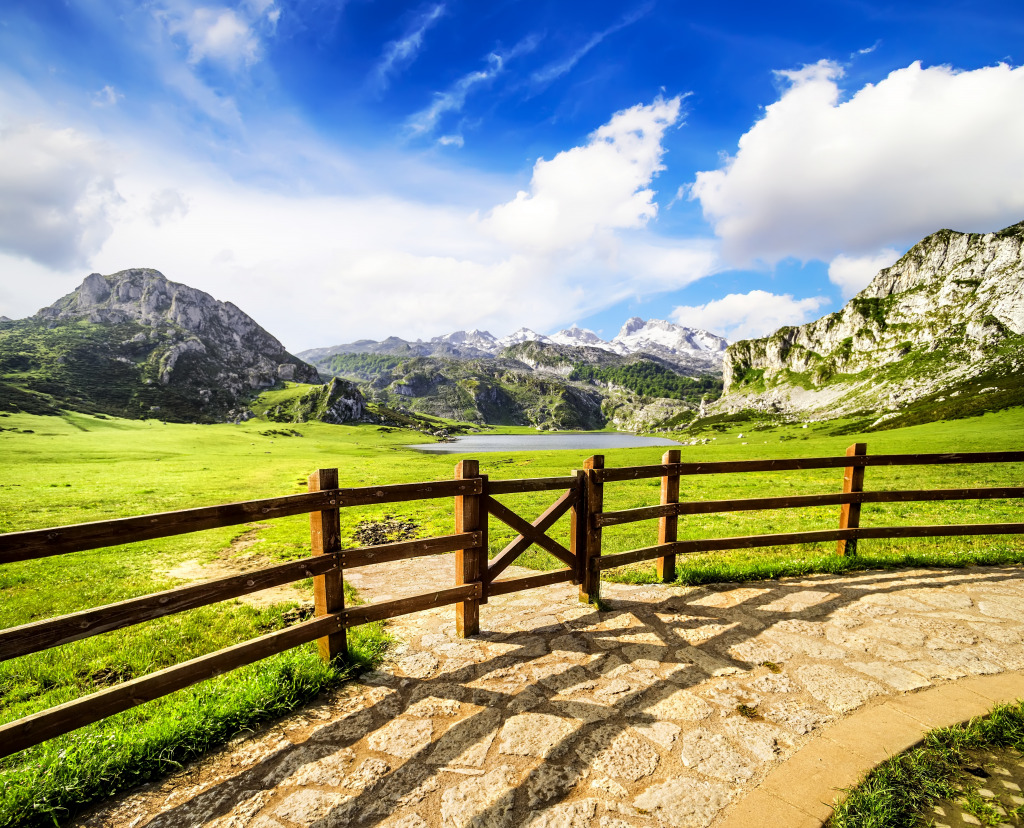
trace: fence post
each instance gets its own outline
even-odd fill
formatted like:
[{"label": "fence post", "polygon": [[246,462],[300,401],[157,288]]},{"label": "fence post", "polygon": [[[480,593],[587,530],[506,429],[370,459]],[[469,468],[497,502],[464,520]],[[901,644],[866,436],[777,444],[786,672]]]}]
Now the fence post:
[{"label": "fence post", "polygon": [[[861,466],[854,467],[848,466],[844,470],[843,489],[844,494],[862,492],[865,467]],[[839,525],[840,529],[859,528],[861,507],[860,503],[841,504]],[[839,539],[837,543],[837,554],[841,556],[856,555],[857,545],[857,539]],[[866,443],[856,443],[846,449],[846,456],[866,456]]]},{"label": "fence post", "polygon": [[597,604],[600,599],[600,572],[593,569],[592,564],[601,554],[602,529],[596,525],[595,516],[603,511],[603,482],[596,473],[604,468],[604,455],[596,455],[587,459],[584,464],[585,488],[585,535],[584,556],[582,574],[582,582],[580,586],[580,601],[589,604]]},{"label": "fence post", "polygon": [[[338,508],[310,512],[311,542],[311,552],[312,556],[325,555],[337,555],[341,549],[340,524],[340,512]],[[314,577],[314,592],[315,614],[318,617],[343,612],[344,600],[343,575],[339,557],[338,569]],[[342,630],[316,640],[320,656],[327,661],[348,657],[346,630]],[[338,469],[318,469],[308,477],[308,492],[319,492],[338,488]]]},{"label": "fence post", "polygon": [[[678,504],[680,483],[678,474],[663,476],[661,480],[661,505]],[[672,543],[678,540],[678,515],[672,515],[659,518],[659,532],[658,545]],[[676,553],[670,553],[657,558],[657,577],[663,583],[671,583],[675,581],[676,575]],[[677,449],[666,451],[662,459],[662,464],[679,464],[681,459],[681,452]]]},{"label": "fence post", "polygon": [[[481,507],[482,495],[464,495],[455,497],[455,530],[456,534],[481,531]],[[483,577],[480,565],[480,547],[456,550],[456,565],[455,580],[457,586],[482,581]],[[473,599],[456,603],[456,627],[458,636],[464,638],[479,633],[479,600]],[[479,477],[479,462],[473,458],[458,462],[455,468],[455,479],[469,479]],[[484,556],[487,548],[485,542],[482,547]]]},{"label": "fence post", "polygon": [[584,578],[586,557],[587,517],[585,504],[586,500],[586,479],[584,470],[578,469],[573,472],[576,478],[577,500],[570,510],[570,553],[575,557],[575,571],[572,583],[576,585],[582,584]]}]

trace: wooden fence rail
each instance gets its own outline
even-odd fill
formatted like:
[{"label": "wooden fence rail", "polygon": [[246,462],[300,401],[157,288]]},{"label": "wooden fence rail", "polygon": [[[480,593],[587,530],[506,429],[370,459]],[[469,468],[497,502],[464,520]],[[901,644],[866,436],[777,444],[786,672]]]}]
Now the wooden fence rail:
[{"label": "wooden fence rail", "polygon": [[[675,580],[677,554],[836,541],[838,554],[855,554],[859,539],[1024,533],[1024,523],[923,526],[859,526],[863,504],[1024,497],[1024,486],[925,490],[863,491],[866,467],[1024,462],[1024,451],[959,454],[867,455],[865,444],[854,444],[843,457],[683,463],[678,450],[668,451],[659,465],[605,468],[603,456],[592,457],[572,476],[495,481],[480,473],[476,459],[459,462],[454,480],[354,488],[339,488],[337,469],[321,469],[310,476],[308,493],[54,528],[0,534],[0,565],[281,517],[310,513],[310,558],[0,630],[0,660],[26,656],[78,640],[306,578],[313,578],[316,618],[159,671],[0,726],[0,758],[187,686],[315,640],[324,659],[347,655],[346,630],[354,626],[454,604],[459,635],[479,633],[480,608],[491,597],[561,583],[579,584],[581,601],[598,602],[602,570],[654,560],[661,581]],[[342,548],[339,517],[341,508],[453,497],[454,534],[353,549]],[[450,552],[455,552],[454,587],[375,604],[345,607],[343,585],[344,570]],[[840,493],[679,502],[682,476],[843,468],[843,488]],[[678,540],[678,519],[687,515],[839,505],[839,528],[737,537]],[[605,484],[661,477],[660,504],[604,512]],[[645,520],[659,520],[657,545],[603,556],[602,528]],[[533,545],[547,551],[567,567],[526,577],[500,578],[510,564]],[[496,496],[562,491],[537,519],[527,520]],[[493,516],[518,534],[494,558],[489,558],[489,522]],[[568,548],[550,536],[551,529],[567,514],[570,522]]]}]

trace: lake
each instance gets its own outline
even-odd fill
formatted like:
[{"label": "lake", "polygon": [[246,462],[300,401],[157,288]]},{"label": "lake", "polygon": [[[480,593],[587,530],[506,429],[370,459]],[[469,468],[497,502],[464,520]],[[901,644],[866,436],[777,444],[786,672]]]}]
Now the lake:
[{"label": "lake", "polygon": [[527,435],[472,435],[456,438],[454,442],[440,443],[416,444],[409,447],[426,453],[443,454],[461,453],[572,450],[598,451],[612,449],[664,446],[680,446],[678,442],[664,438],[650,437],[618,433],[559,433]]}]

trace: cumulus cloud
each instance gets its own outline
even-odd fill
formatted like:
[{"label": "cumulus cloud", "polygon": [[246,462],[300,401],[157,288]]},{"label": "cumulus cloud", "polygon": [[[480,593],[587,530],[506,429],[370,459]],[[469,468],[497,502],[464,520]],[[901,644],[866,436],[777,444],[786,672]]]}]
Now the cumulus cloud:
[{"label": "cumulus cloud", "polygon": [[409,29],[401,38],[387,43],[384,48],[381,57],[371,73],[371,84],[378,92],[382,92],[389,86],[392,75],[396,74],[411,65],[422,47],[425,34],[438,20],[444,13],[446,7],[442,4],[437,4],[418,15]]},{"label": "cumulus cloud", "polygon": [[829,265],[828,274],[830,281],[840,287],[844,299],[849,299],[869,284],[873,277],[882,269],[890,266],[900,258],[900,252],[892,248],[887,248],[877,254],[859,257],[839,255]]},{"label": "cumulus cloud", "polygon": [[679,324],[706,329],[723,335],[731,341],[735,341],[767,335],[783,326],[795,326],[811,320],[815,312],[830,300],[824,297],[796,299],[790,294],[779,295],[761,290],[755,290],[745,294],[730,294],[702,305],[676,307],[670,316]]},{"label": "cumulus cloud", "polygon": [[942,227],[963,230],[993,230],[1018,221],[1024,213],[1024,166],[1020,162],[1020,147],[1024,145],[1024,68],[1001,64],[966,72],[943,66],[923,68],[918,61],[845,97],[839,85],[844,70],[836,63],[824,61],[778,75],[786,87],[778,101],[766,108],[764,115],[739,141],[738,151],[720,169],[698,173],[691,191],[722,241],[724,253],[732,263],[775,262],[789,256],[830,261],[838,255],[862,256],[915,240]]},{"label": "cumulus cloud", "polygon": [[[12,297],[0,292],[0,312],[12,316],[27,314],[74,288],[89,271],[108,273],[135,266],[153,266],[169,277],[236,303],[294,349],[392,335],[427,337],[459,328],[482,327],[501,335],[525,324],[540,330],[553,329],[631,297],[679,288],[718,268],[714,241],[662,238],[644,226],[655,213],[650,184],[661,164],[663,131],[678,118],[678,101],[658,101],[617,113],[580,146],[550,160],[549,176],[543,165],[522,210],[530,212],[537,197],[553,205],[566,234],[556,242],[516,231],[507,239],[479,215],[514,192],[506,181],[467,179],[464,172],[432,169],[437,182],[421,200],[382,194],[379,186],[372,195],[283,192],[234,181],[202,164],[140,144],[112,146],[118,160],[117,177],[102,151],[71,131],[42,131],[18,137],[19,155],[0,149],[0,204],[44,204],[36,227],[17,226],[0,213],[0,282],[41,270],[60,273],[61,282],[34,278]],[[108,197],[124,196],[125,205],[115,212],[78,211],[85,226],[47,226],[48,216],[73,213],[86,194],[106,188]],[[78,164],[50,162],[52,175],[25,181],[19,194],[7,179],[13,171],[46,166],[24,154],[52,144]],[[82,183],[65,193],[76,174]],[[451,200],[438,204],[438,191]],[[42,264],[29,266],[25,255]]]},{"label": "cumulus cloud", "polygon": [[99,249],[111,233],[111,212],[120,199],[114,183],[115,172],[109,149],[73,129],[51,129],[35,123],[0,128],[0,250],[50,267],[61,268],[82,265]]},{"label": "cumulus cloud", "polygon": [[648,185],[662,168],[664,132],[678,121],[680,113],[680,97],[630,108],[614,115],[610,121],[592,134],[587,144],[559,153],[550,160],[539,159],[534,166],[529,192],[520,191],[514,200],[495,207],[482,221],[483,227],[496,238],[519,249],[536,251],[551,250],[578,245],[607,230],[643,227],[657,212],[653,191]]}]

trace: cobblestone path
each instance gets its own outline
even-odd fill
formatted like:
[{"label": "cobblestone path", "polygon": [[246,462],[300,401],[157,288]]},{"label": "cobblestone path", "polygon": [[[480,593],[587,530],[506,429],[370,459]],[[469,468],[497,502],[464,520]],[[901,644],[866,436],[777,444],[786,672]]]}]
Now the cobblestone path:
[{"label": "cobblestone path", "polygon": [[[865,705],[964,677],[1024,669],[1024,571],[1013,566],[961,569],[875,572],[693,588],[604,584],[607,612],[578,604],[576,587],[558,585],[495,598],[481,609],[482,636],[464,641],[454,637],[454,607],[398,618],[391,628],[400,642],[391,662],[261,733],[236,741],[171,778],[148,786],[77,821],[76,826],[263,828],[464,828],[557,828],[703,828],[719,821],[771,771],[827,726]],[[386,577],[357,584],[368,598],[394,591],[395,583]]]}]

